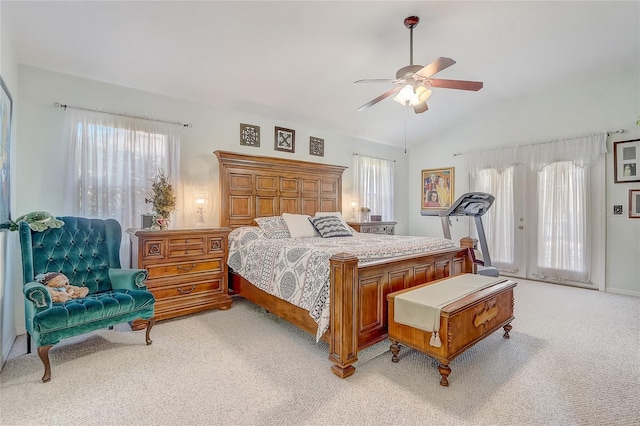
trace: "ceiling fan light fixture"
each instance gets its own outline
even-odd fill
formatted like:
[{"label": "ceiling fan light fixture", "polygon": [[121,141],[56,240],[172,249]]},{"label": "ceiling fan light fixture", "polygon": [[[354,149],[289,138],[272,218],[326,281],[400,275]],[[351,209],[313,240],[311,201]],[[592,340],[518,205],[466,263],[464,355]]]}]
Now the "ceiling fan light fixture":
[{"label": "ceiling fan light fixture", "polygon": [[408,84],[403,88],[398,92],[398,93],[393,99],[399,103],[403,105],[409,105],[409,104],[411,100],[415,95],[414,90],[412,85]]},{"label": "ceiling fan light fixture", "polygon": [[424,85],[420,85],[415,88],[415,93],[412,97],[410,101],[410,105],[413,106],[423,103],[431,97],[432,91],[428,89]]}]

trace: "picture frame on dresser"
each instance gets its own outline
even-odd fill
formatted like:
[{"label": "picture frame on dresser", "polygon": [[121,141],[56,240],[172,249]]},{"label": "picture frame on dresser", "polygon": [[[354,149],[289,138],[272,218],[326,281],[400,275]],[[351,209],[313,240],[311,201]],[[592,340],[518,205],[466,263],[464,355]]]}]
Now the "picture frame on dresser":
[{"label": "picture frame on dresser", "polygon": [[614,142],[613,146],[614,158],[614,183],[640,182],[640,139],[635,139],[633,140]]}]

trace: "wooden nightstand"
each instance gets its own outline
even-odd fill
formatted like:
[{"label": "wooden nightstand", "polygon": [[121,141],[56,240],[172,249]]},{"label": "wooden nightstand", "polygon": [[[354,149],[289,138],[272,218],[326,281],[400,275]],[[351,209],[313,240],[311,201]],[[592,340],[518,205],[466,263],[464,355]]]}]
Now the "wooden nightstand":
[{"label": "wooden nightstand", "polygon": [[359,232],[366,233],[382,234],[395,235],[395,226],[397,222],[377,222],[371,221],[369,222],[347,222],[349,226],[350,226]]},{"label": "wooden nightstand", "polygon": [[[150,273],[145,285],[156,297],[155,312],[156,321],[216,308],[224,310],[230,308],[232,300],[228,293],[228,270],[226,262],[228,244],[227,239],[230,229],[226,228],[186,228],[164,230],[134,229],[127,230],[131,240],[131,267],[145,269]],[[138,324],[134,321],[133,328],[137,329]]]}]

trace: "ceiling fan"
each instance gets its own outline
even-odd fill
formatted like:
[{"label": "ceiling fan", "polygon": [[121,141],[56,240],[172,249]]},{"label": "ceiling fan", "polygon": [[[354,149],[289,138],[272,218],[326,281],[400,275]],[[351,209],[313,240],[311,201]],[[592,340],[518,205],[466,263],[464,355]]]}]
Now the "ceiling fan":
[{"label": "ceiling fan", "polygon": [[404,24],[410,31],[410,65],[401,68],[397,71],[395,79],[364,79],[355,81],[355,83],[396,83],[398,86],[382,94],[376,98],[358,108],[358,110],[364,110],[391,96],[396,95],[393,99],[402,104],[412,106],[416,114],[429,110],[426,102],[431,95],[430,87],[477,91],[484,87],[482,82],[473,81],[438,79],[430,78],[435,74],[455,64],[454,60],[444,57],[440,57],[427,66],[413,65],[413,30],[419,22],[419,17],[411,16],[404,19]]}]

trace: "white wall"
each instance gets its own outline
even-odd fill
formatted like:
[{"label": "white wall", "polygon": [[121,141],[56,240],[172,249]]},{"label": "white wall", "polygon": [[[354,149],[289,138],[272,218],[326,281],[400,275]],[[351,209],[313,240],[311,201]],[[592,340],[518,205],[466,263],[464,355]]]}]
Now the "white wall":
[{"label": "white wall", "polygon": [[[15,213],[22,214],[35,210],[45,210],[57,215],[73,213],[69,206],[64,206],[64,179],[68,156],[67,141],[63,135],[66,111],[54,107],[54,102],[84,106],[162,119],[191,123],[193,127],[182,131],[181,155],[181,180],[184,184],[187,200],[194,191],[207,190],[216,205],[205,213],[205,223],[219,225],[218,163],[213,151],[223,150],[348,166],[343,176],[343,213],[349,216],[352,187],[352,170],[353,152],[396,160],[396,190],[395,211],[399,234],[406,233],[408,226],[405,206],[409,200],[402,189],[407,179],[407,158],[402,149],[336,134],[279,119],[244,114],[228,110],[220,110],[205,105],[21,65],[18,70],[18,82],[21,99],[17,126],[20,132],[20,143],[16,151],[15,178],[17,187]],[[275,151],[273,147],[274,125],[296,130],[296,148],[294,154]],[[260,148],[240,146],[239,126],[241,122],[261,126],[261,144]],[[325,139],[325,157],[309,156],[309,136],[319,137]],[[18,307],[15,315],[18,332],[24,332],[22,307]],[[190,211],[183,223],[177,222],[175,226],[190,226],[196,223],[195,212]],[[12,266],[19,270],[19,256]],[[22,298],[21,293],[14,296]]]},{"label": "white wall", "polygon": [[[5,231],[0,231],[0,367],[7,358],[16,335],[15,319],[16,313],[14,302],[14,294],[16,278],[15,272],[7,266],[12,264],[16,254],[11,248],[15,246],[17,239],[16,234]],[[11,159],[10,174],[11,191],[15,195],[15,152],[17,131],[15,121],[17,114],[16,107],[18,99],[17,82],[17,65],[11,41],[7,33],[0,23],[0,73],[12,96],[14,104],[13,114],[14,118],[10,150]],[[10,211],[15,213],[15,196],[10,201]],[[2,5],[0,1],[0,19],[2,12]]]},{"label": "white wall", "polygon": [[[468,169],[465,163],[465,155],[453,157],[454,153],[475,151],[486,148],[519,145],[590,133],[626,129],[624,134],[612,134],[608,141],[608,153],[606,163],[606,258],[605,283],[607,291],[640,296],[640,220],[627,218],[628,189],[640,188],[640,183],[613,184],[613,141],[636,139],[640,138],[640,126],[634,124],[640,115],[640,57],[634,65],[624,69],[614,69],[600,75],[587,75],[567,81],[556,87],[548,87],[524,98],[506,100],[500,105],[481,111],[472,117],[466,117],[448,131],[410,150],[409,177],[409,192],[416,195],[409,199],[409,233],[417,235],[442,235],[439,219],[420,216],[420,178],[422,169],[455,166],[455,194],[460,195],[469,190]],[[468,221],[453,222],[452,236],[455,240],[468,234]],[[622,204],[626,213],[622,216],[612,216],[613,204]]]}]

